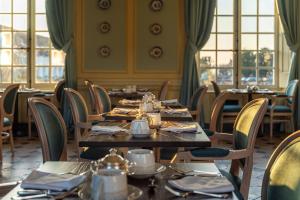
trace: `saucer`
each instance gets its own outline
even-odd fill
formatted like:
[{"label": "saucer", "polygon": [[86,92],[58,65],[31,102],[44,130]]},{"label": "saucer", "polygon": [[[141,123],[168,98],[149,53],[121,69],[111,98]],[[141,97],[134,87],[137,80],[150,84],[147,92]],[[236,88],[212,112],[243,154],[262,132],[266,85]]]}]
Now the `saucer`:
[{"label": "saucer", "polygon": [[148,173],[139,174],[141,173],[136,173],[129,175],[130,177],[138,179],[144,179],[149,178],[157,174],[165,171],[166,170],[166,166],[163,165],[159,163],[155,163],[155,170],[151,173],[152,172]]},{"label": "saucer", "polygon": [[150,137],[150,133],[145,133],[147,134],[133,134],[131,135],[135,138],[146,138]]}]

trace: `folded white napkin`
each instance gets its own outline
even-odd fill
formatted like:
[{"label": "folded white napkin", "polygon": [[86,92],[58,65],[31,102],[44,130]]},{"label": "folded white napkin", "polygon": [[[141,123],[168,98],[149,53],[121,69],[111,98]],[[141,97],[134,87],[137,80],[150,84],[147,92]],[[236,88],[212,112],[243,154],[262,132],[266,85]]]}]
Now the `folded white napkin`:
[{"label": "folded white napkin", "polygon": [[39,189],[43,190],[64,191],[68,191],[76,187],[81,184],[85,180],[86,176],[85,175],[81,175],[67,174],[69,173],[63,174],[57,174],[44,172],[36,170],[34,170],[26,179],[22,181],[21,186],[21,188],[26,189]]},{"label": "folded white napkin", "polygon": [[182,108],[178,109],[163,109],[162,112],[169,114],[182,114],[188,112],[188,109],[186,108]]},{"label": "folded white napkin", "polygon": [[110,133],[114,134],[112,133],[123,132],[128,132],[128,130],[126,129],[124,129],[118,126],[103,126],[96,125],[92,126],[91,130],[94,134],[95,132],[98,133]]},{"label": "folded white napkin", "polygon": [[176,122],[172,123],[172,125],[167,125],[167,126],[160,129],[160,130],[165,131],[178,133],[187,132],[197,132],[198,130],[198,125],[194,123],[190,124],[192,123],[174,123]]},{"label": "folded white napkin", "polygon": [[123,108],[114,108],[112,112],[118,114],[137,114],[138,113],[138,109]]},{"label": "folded white napkin", "polygon": [[123,99],[119,101],[119,103],[124,105],[127,104],[137,104],[141,103],[141,100],[133,100]]},{"label": "folded white napkin", "polygon": [[234,191],[234,188],[231,182],[225,177],[218,177],[220,176],[214,177],[194,176],[187,176],[183,178],[176,180],[170,180],[168,181],[171,186],[177,189],[184,191],[198,191],[210,193],[225,193]]},{"label": "folded white napkin", "polygon": [[178,103],[178,100],[176,99],[171,99],[167,100],[163,100],[162,103],[165,104],[174,104]]}]

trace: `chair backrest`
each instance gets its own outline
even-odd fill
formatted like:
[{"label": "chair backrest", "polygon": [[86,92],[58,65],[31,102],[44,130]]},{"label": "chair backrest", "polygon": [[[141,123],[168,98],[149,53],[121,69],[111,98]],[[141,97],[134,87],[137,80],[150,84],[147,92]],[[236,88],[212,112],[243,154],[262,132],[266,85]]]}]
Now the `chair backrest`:
[{"label": "chair backrest", "polygon": [[201,86],[196,90],[190,100],[190,102],[189,107],[188,105],[190,111],[195,111],[196,113],[196,121],[201,123],[202,127],[204,124],[201,120],[201,114],[203,114],[202,109],[205,95],[208,89],[207,86]]},{"label": "chair backrest", "polygon": [[64,95],[64,90],[66,83],[66,81],[64,80],[60,80],[62,81],[59,81],[56,85],[54,92],[56,99],[58,105],[60,106],[62,101],[62,99]]},{"label": "chair backrest", "polygon": [[292,200],[300,200],[300,175],[299,171],[300,167],[300,131],[297,131],[286,138],[276,149],[273,153],[267,165],[263,180],[261,197],[262,195],[262,200],[279,200],[283,199]]},{"label": "chair backrest", "polygon": [[299,80],[295,79],[295,80],[290,81],[285,91],[285,93],[288,97],[289,96],[294,98],[288,99],[288,103],[290,104],[294,104],[295,100],[296,99],[292,99],[295,98],[297,90]]},{"label": "chair backrest", "polygon": [[215,97],[218,97],[221,92],[221,91],[218,85],[215,81],[211,81],[215,94]]},{"label": "chair backrest", "polygon": [[96,109],[98,114],[105,113],[111,111],[111,101],[109,96],[106,90],[102,87],[95,85],[93,85],[92,88],[94,97],[96,104]]},{"label": "chair backrest", "polygon": [[88,90],[89,97],[91,105],[91,110],[93,114],[97,113],[96,102],[95,95],[93,91],[93,87],[94,83],[93,82],[89,80],[85,80],[84,83]]},{"label": "chair backrest", "polygon": [[21,85],[17,84],[11,84],[13,85],[9,85],[5,90],[2,96],[2,103],[3,103],[2,107],[4,111],[4,115],[7,115],[13,117],[15,109],[15,104],[19,87]]},{"label": "chair backrest", "polygon": [[159,100],[162,101],[166,99],[168,91],[168,88],[170,81],[164,81],[160,89],[158,97]]},{"label": "chair backrest", "polygon": [[42,148],[43,157],[43,161],[63,161],[67,160],[67,138],[66,127],[63,119],[60,113],[55,105],[45,99],[36,97],[33,97],[28,99],[30,109],[34,119],[41,142]]}]

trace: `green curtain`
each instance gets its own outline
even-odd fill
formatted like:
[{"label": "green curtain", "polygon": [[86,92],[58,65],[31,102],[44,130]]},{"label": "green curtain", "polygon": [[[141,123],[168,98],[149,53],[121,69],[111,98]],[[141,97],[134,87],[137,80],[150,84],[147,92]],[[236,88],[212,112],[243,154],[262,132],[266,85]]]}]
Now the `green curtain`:
[{"label": "green curtain", "polygon": [[[59,50],[63,50],[66,54],[65,61],[65,73],[66,87],[72,88],[76,88],[76,76],[75,55],[73,41],[73,36],[74,28],[73,24],[74,12],[73,8],[74,0],[46,0],[46,13],[48,28],[51,40],[54,47]],[[62,97],[62,113],[69,131],[72,123],[72,118],[69,106],[66,102],[66,98],[64,94]]]},{"label": "green curtain", "polygon": [[199,82],[196,63],[195,57],[195,53],[202,48],[209,39],[213,23],[214,13],[216,5],[216,0],[185,0],[185,30],[187,38],[186,39],[186,45],[184,59],[184,66],[182,82],[181,87],[180,102],[185,105],[187,105],[193,93],[199,86]]},{"label": "green curtain", "polygon": [[[300,7],[300,1],[298,0],[277,0],[277,3],[280,17],[284,31],[285,37],[288,45],[293,54],[290,68],[289,77],[289,81],[296,79],[300,79],[300,17],[299,13]],[[300,108],[298,104],[299,104],[300,94],[300,87],[298,87],[297,97],[296,102],[296,108],[295,117],[297,129],[300,129]]]}]

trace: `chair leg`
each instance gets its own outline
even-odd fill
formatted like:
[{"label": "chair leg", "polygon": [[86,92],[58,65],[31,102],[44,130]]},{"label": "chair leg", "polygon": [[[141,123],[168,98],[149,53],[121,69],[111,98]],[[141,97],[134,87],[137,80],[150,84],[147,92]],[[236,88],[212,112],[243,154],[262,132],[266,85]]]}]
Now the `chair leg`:
[{"label": "chair leg", "polygon": [[3,158],[3,151],[2,153],[3,145],[2,136],[0,132],[0,162],[2,162]]},{"label": "chair leg", "polygon": [[295,130],[294,119],[291,115],[290,120],[290,124],[291,132],[292,134]]},{"label": "chair leg", "polygon": [[14,142],[12,130],[11,128],[9,131],[10,136],[9,134],[10,143],[10,147],[12,155],[14,154]]},{"label": "chair leg", "polygon": [[274,139],[273,138],[273,120],[271,115],[269,120],[271,121],[269,121],[270,125],[270,140]]},{"label": "chair leg", "polygon": [[30,110],[28,108],[28,139],[32,139],[32,129],[31,131],[32,127],[31,128],[32,124],[31,122],[32,122]]}]

